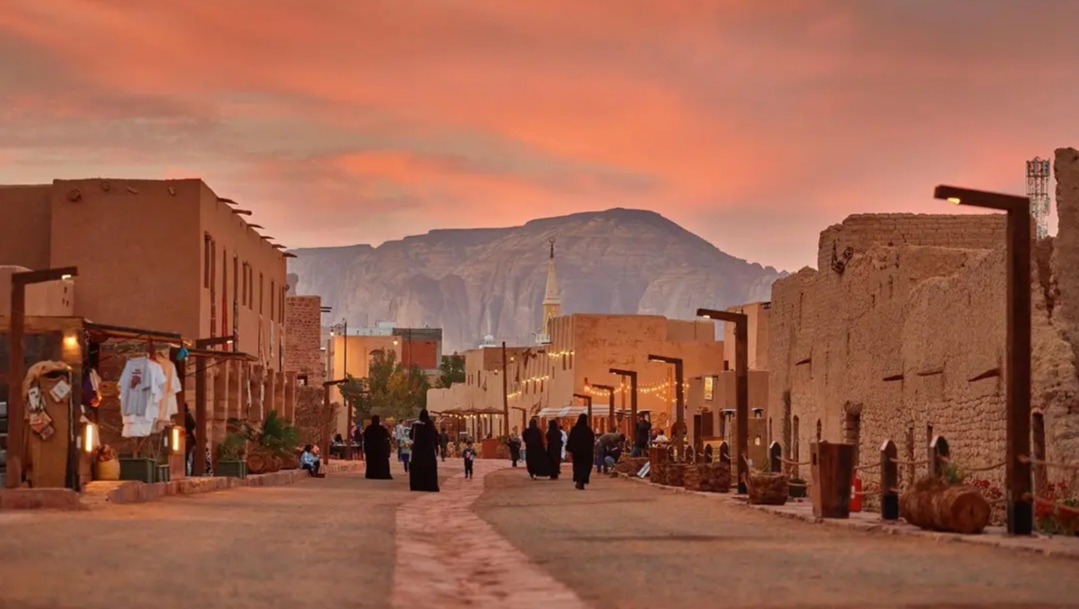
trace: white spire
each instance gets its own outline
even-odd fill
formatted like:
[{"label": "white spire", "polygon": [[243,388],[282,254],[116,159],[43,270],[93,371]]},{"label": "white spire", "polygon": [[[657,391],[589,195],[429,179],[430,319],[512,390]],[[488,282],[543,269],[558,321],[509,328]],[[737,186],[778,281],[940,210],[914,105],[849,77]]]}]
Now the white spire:
[{"label": "white spire", "polygon": [[543,305],[560,305],[560,298],[557,281],[554,258],[554,248],[555,238],[549,238],[550,246],[550,252],[547,271],[545,294]]}]

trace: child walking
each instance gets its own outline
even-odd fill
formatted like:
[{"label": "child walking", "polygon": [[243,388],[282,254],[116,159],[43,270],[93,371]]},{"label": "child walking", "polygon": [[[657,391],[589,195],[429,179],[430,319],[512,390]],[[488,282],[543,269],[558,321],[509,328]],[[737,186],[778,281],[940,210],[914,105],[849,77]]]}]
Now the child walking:
[{"label": "child walking", "polygon": [[468,440],[466,447],[462,452],[462,456],[464,461],[465,473],[465,479],[473,479],[473,463],[476,453],[471,440]]},{"label": "child walking", "polygon": [[400,459],[403,464],[404,470],[405,472],[409,472],[409,467],[412,445],[411,439],[405,438],[399,440],[399,447]]}]

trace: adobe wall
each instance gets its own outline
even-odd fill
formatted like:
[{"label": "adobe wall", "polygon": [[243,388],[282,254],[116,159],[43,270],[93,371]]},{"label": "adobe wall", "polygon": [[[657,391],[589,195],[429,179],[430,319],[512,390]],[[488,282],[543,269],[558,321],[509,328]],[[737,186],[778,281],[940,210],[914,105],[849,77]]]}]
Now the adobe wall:
[{"label": "adobe wall", "polygon": [[285,371],[307,376],[309,386],[320,386],[324,380],[324,358],[320,340],[321,330],[321,296],[287,296],[286,301],[286,332]]},{"label": "adobe wall", "polygon": [[43,185],[24,185],[0,186],[0,210],[3,214],[3,218],[0,222],[0,265],[16,265],[35,270],[44,269],[50,267],[51,225],[51,208],[50,204],[51,184]]},{"label": "adobe wall", "polygon": [[[803,461],[820,425],[823,440],[850,441],[844,418],[848,411],[860,415],[859,444],[863,462],[876,460],[880,445],[888,438],[896,442],[901,458],[923,460],[929,436],[940,433],[949,439],[957,462],[972,467],[993,465],[1003,460],[1005,436],[1003,370],[1005,338],[1004,250],[908,245],[901,241],[930,241],[940,237],[907,234],[894,237],[861,229],[884,243],[863,245],[838,272],[829,265],[820,271],[805,269],[774,284],[771,309],[769,416],[784,421],[784,393],[789,390],[792,433]],[[1048,458],[1076,462],[1079,458],[1079,415],[1069,415],[1066,403],[1074,403],[1078,381],[1067,344],[1051,321],[1040,277],[1036,274],[1031,288],[1034,307],[1034,408],[1045,414]],[[964,216],[974,235],[959,236],[958,243],[977,245],[996,232],[1002,216]],[[831,259],[831,240],[844,238],[833,226],[821,234],[821,255]],[[943,217],[936,223],[922,216],[920,226],[952,226],[952,217]],[[983,474],[1000,483],[1003,469]],[[870,226],[869,216],[860,216],[856,225]],[[784,434],[777,423],[775,438],[784,443]],[[937,231],[954,234],[954,227]],[[1004,242],[1001,232],[995,244]]]},{"label": "adobe wall", "polygon": [[[818,270],[831,269],[834,251],[838,259],[842,260],[845,251],[849,246],[854,254],[864,253],[873,245],[900,246],[904,245],[972,249],[992,249],[1005,242],[1005,217],[1001,214],[970,214],[960,215],[895,213],[891,214],[857,214],[849,216],[840,224],[831,226],[820,233],[818,249]],[[947,208],[948,204],[942,202],[942,207]]]}]

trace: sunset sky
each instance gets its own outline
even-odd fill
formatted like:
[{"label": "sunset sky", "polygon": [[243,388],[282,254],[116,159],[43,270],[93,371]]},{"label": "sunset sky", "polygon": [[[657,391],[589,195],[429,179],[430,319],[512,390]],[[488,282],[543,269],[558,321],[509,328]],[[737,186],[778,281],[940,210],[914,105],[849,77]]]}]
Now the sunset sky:
[{"label": "sunset sky", "polygon": [[1024,161],[1079,142],[1079,2],[1067,0],[130,0],[3,0],[0,12],[0,183],[29,183],[76,177],[202,177],[220,195],[238,200],[281,242],[290,247],[380,242],[437,228],[515,225],[532,218],[619,207],[654,209],[737,257],[790,270],[814,263],[818,231],[854,212],[953,210],[930,197],[937,182],[1024,193]]}]

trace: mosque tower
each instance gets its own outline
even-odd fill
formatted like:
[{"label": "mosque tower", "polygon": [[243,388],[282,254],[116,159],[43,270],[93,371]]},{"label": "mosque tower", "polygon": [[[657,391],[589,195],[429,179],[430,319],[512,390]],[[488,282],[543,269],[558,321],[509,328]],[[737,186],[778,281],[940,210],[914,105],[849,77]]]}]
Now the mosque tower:
[{"label": "mosque tower", "polygon": [[555,237],[549,238],[550,248],[544,299],[542,303],[543,316],[540,330],[535,335],[535,341],[537,345],[550,344],[549,325],[551,320],[561,315],[560,305],[561,301],[557,282],[554,258],[554,249]]}]

